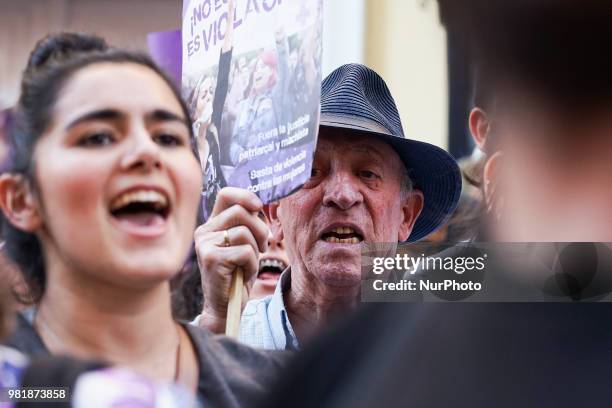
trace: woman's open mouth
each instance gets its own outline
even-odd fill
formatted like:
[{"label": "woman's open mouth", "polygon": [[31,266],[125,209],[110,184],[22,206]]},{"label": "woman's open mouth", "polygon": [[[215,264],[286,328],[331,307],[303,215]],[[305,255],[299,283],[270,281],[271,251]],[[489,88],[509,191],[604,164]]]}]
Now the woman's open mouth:
[{"label": "woman's open mouth", "polygon": [[113,218],[118,221],[120,226],[130,234],[145,237],[153,237],[161,235],[165,231],[166,220],[170,212],[170,206],[168,197],[164,192],[154,189],[141,188],[143,189],[132,189],[119,195],[112,200],[110,206],[110,213]]},{"label": "woman's open mouth", "polygon": [[273,258],[264,258],[259,261],[258,279],[278,279],[278,277],[287,267],[286,263],[279,259]]}]

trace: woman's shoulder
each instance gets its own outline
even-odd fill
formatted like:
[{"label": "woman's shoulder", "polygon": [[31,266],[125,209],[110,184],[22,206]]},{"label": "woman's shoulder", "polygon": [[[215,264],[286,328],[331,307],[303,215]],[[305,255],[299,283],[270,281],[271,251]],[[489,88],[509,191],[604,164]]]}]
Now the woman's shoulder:
[{"label": "woman's shoulder", "polygon": [[272,369],[284,366],[286,360],[291,353],[282,351],[256,349],[224,335],[216,335],[205,329],[194,325],[185,325],[186,329],[198,353],[199,358],[212,358],[216,360],[222,365],[233,365],[237,364],[246,370],[252,369],[259,370],[263,367],[267,367]]},{"label": "woman's shoulder", "polygon": [[205,329],[191,325],[185,325],[198,357],[200,369],[200,377],[198,387],[198,392],[205,400],[209,400],[214,394],[216,398],[222,398],[216,402],[237,401],[247,402],[256,400],[270,391],[272,386],[278,377],[291,353],[283,351],[258,350],[221,335],[215,335]]}]

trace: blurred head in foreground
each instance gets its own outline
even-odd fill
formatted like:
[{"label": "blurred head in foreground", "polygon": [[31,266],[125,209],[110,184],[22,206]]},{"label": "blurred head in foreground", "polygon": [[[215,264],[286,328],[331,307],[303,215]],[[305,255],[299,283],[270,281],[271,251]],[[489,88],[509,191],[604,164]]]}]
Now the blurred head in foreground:
[{"label": "blurred head in foreground", "polygon": [[[510,241],[610,241],[612,237],[612,185],[609,181],[612,168],[612,57],[599,45],[601,40],[612,38],[612,30],[609,18],[611,6],[594,8],[589,0],[577,6],[568,1],[555,4],[546,1],[537,6],[520,7],[521,1],[515,6],[491,8],[485,18],[475,20],[471,29],[475,60],[475,106],[470,115],[469,126],[476,143],[488,154],[483,173],[483,185],[490,221],[490,232],[495,239]],[[503,19],[496,13],[504,13]]]}]

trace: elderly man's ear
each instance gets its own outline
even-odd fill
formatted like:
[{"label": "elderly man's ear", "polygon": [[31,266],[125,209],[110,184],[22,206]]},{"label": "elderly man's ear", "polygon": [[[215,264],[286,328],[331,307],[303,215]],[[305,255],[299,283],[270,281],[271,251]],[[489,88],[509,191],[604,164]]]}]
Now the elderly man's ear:
[{"label": "elderly man's ear", "polygon": [[27,232],[34,232],[42,225],[42,221],[30,183],[24,177],[20,175],[5,173],[0,176],[0,207],[5,217],[9,220],[12,225],[21,230]]},{"label": "elderly man's ear", "polygon": [[414,188],[410,193],[408,193],[401,204],[402,206],[402,213],[403,219],[401,220],[400,227],[398,231],[398,241],[402,242],[407,240],[411,233],[415,223],[423,208],[424,202],[424,197],[422,192]]},{"label": "elderly man's ear", "polygon": [[469,117],[469,125],[470,131],[475,142],[480,150],[484,151],[484,148],[488,134],[490,130],[490,122],[488,117],[485,111],[478,107],[474,107],[471,111]]}]

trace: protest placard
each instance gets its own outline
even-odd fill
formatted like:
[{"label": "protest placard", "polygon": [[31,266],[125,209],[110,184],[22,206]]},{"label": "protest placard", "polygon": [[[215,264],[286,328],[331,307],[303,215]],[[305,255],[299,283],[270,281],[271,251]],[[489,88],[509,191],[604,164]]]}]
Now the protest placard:
[{"label": "protest placard", "polygon": [[312,161],[318,128],[321,74],[321,24],[322,0],[185,0],[183,10],[182,41],[182,90],[189,107],[204,177],[204,216],[210,215],[216,194],[225,185],[241,187],[257,194],[266,203],[284,197],[299,188],[310,176]]}]

